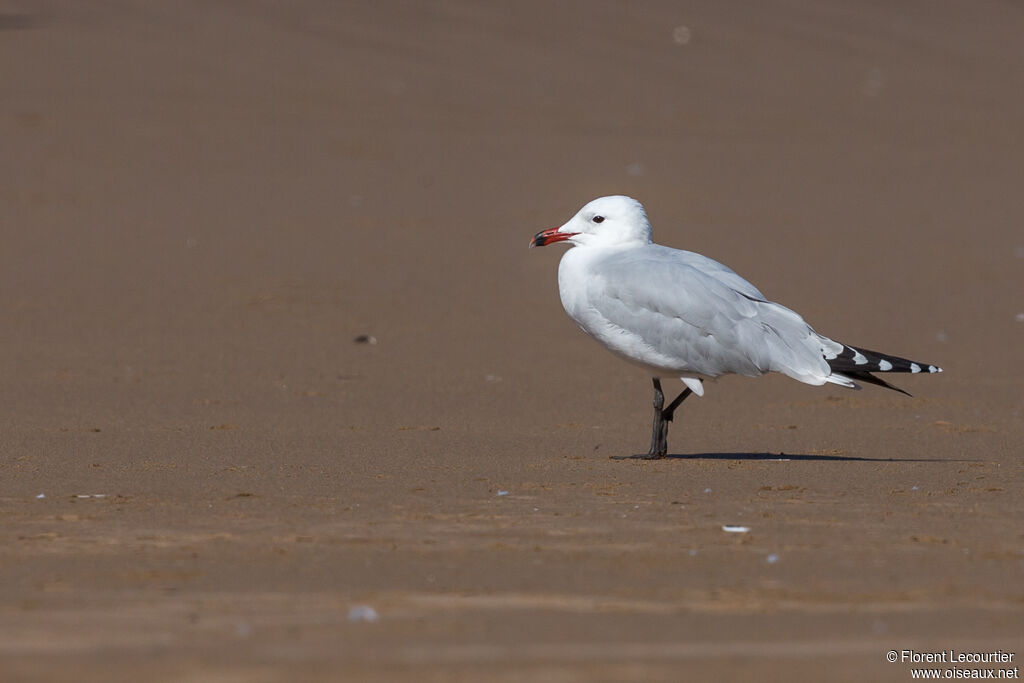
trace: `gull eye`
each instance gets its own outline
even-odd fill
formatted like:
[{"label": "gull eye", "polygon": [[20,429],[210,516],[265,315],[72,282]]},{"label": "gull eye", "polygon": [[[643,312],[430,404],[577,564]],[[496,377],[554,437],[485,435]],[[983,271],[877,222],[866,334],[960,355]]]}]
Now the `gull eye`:
[{"label": "gull eye", "polygon": [[597,215],[592,218],[593,222],[598,224],[602,223],[605,219],[602,215]]}]

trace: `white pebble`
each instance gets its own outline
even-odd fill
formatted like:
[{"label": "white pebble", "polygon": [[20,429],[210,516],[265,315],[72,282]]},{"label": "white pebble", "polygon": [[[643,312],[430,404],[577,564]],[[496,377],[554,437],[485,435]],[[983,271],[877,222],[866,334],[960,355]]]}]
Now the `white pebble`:
[{"label": "white pebble", "polygon": [[351,608],[348,613],[348,621],[355,623],[362,622],[367,622],[372,623],[378,621],[379,616],[375,609],[371,606],[359,605]]},{"label": "white pebble", "polygon": [[770,553],[766,558],[766,562],[770,564],[776,564],[779,560],[779,555],[775,553]]},{"label": "white pebble", "polygon": [[509,495],[509,491],[507,490],[498,490],[497,493],[498,496],[505,496]]},{"label": "white pebble", "polygon": [[747,533],[750,531],[750,527],[737,525],[722,525],[722,531],[730,533]]}]

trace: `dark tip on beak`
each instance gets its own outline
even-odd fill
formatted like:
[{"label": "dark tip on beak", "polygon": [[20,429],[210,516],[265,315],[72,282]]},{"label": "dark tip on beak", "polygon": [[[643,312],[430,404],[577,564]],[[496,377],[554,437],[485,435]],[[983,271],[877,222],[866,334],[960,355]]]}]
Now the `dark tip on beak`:
[{"label": "dark tip on beak", "polygon": [[558,232],[559,228],[552,228],[537,233],[530,241],[529,246],[531,248],[535,246],[546,246],[553,243],[566,240],[579,233],[566,233]]}]

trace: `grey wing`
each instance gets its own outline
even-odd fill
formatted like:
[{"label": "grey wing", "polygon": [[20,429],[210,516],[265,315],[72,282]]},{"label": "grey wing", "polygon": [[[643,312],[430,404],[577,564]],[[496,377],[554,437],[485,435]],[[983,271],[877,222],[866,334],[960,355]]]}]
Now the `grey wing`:
[{"label": "grey wing", "polygon": [[822,384],[830,371],[823,357],[820,338],[798,314],[778,304],[766,301],[759,291],[728,268],[698,255],[682,252],[685,258],[639,258],[610,259],[602,265],[590,286],[594,288],[591,303],[610,324],[625,330],[641,331],[643,341],[657,357],[674,361],[678,371],[696,373],[712,377],[729,373],[754,376],[775,370],[812,384]]},{"label": "grey wing", "polygon": [[658,257],[667,261],[685,264],[717,280],[728,287],[754,300],[767,301],[766,297],[751,283],[723,264],[700,254],[693,252],[672,249],[658,246]]}]

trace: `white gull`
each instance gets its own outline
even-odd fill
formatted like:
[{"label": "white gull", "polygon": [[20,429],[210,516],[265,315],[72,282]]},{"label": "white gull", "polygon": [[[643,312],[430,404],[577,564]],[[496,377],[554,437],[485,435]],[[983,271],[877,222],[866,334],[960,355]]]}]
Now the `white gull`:
[{"label": "white gull", "polygon": [[[704,395],[703,380],[727,374],[757,376],[776,371],[810,385],[833,383],[857,389],[856,380],[906,392],[869,373],[878,372],[941,373],[939,367],[843,344],[816,333],[797,313],[768,299],[755,287],[723,264],[696,253],[673,249],[653,243],[651,226],[641,202],[623,195],[593,199],[564,225],[536,233],[529,246],[540,246],[565,241],[576,247],[563,254],[557,275],[561,300],[568,315],[588,334],[618,356],[645,369],[653,377],[655,414],[650,451],[638,458],[651,459],[664,458],[667,452],[667,429],[677,407],[691,394]],[[680,377],[686,388],[665,408],[660,379]]]}]

